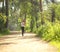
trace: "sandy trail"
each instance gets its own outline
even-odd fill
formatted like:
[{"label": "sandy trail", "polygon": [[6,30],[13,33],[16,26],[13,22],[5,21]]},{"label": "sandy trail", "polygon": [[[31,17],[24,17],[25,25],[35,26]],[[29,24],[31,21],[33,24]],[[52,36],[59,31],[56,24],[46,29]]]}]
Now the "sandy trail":
[{"label": "sandy trail", "polygon": [[25,33],[23,38],[21,35],[22,34],[17,34],[7,35],[3,37],[0,37],[0,52],[57,52],[57,48],[54,47],[45,42],[41,40],[34,36],[36,35],[32,33]]}]

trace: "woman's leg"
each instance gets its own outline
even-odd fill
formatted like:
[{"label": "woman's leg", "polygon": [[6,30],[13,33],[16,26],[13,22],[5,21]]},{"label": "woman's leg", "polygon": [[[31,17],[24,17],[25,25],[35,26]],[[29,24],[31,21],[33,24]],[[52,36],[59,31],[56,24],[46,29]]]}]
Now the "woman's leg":
[{"label": "woman's leg", "polygon": [[22,27],[22,37],[24,34],[24,27]]}]

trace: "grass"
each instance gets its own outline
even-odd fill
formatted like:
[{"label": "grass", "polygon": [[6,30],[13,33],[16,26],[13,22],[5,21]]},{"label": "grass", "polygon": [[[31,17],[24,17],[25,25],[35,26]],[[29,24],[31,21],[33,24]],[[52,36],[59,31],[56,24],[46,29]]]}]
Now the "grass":
[{"label": "grass", "polygon": [[58,41],[51,41],[50,44],[58,48],[58,52],[60,52],[60,42]]}]

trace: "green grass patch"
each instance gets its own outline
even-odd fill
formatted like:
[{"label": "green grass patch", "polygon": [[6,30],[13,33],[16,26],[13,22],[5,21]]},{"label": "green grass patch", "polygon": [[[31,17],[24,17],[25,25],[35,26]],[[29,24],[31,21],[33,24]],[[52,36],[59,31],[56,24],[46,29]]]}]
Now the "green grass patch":
[{"label": "green grass patch", "polygon": [[50,44],[58,48],[58,52],[60,52],[60,42],[58,41],[51,41]]}]

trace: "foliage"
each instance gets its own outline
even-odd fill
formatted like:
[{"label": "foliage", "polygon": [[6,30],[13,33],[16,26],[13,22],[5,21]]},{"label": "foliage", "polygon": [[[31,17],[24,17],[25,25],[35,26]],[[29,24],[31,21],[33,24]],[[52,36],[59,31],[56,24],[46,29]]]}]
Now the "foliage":
[{"label": "foliage", "polygon": [[9,30],[8,29],[7,30],[5,26],[6,22],[6,18],[8,18],[0,13],[0,35],[4,34],[2,35],[7,34],[9,34]]},{"label": "foliage", "polygon": [[60,22],[56,22],[53,26],[55,36],[55,40],[59,40],[60,42]]},{"label": "foliage", "polygon": [[59,40],[60,42],[60,26],[59,28],[60,24],[60,23],[56,22],[54,24],[50,22],[46,22],[45,24],[40,26],[38,30],[37,34],[45,40],[49,41],[54,40]]},{"label": "foliage", "polygon": [[0,15],[0,32],[1,30],[2,32],[5,27],[6,19],[7,17],[1,14]]},{"label": "foliage", "polygon": [[30,32],[30,18],[27,18],[26,21],[25,31],[28,32]]},{"label": "foliage", "polygon": [[58,48],[58,52],[60,52],[60,42],[58,41],[51,41],[50,44],[53,45]]},{"label": "foliage", "polygon": [[[53,40],[57,40],[60,41],[60,4],[57,3],[52,0],[42,0],[44,1],[39,0],[10,0],[9,3],[9,29],[12,30],[20,30],[21,28],[21,24],[20,24],[23,18],[27,19],[26,20],[26,24],[25,29],[26,32],[30,32],[30,31],[39,34],[37,35],[45,40],[49,41]],[[0,34],[4,33],[3,34],[10,32],[9,31],[9,30],[5,28],[6,18],[8,17],[3,16],[5,15],[0,14]],[[42,26],[41,21],[45,22],[44,23]],[[53,23],[50,21],[54,20],[55,18],[55,20]],[[40,9],[44,10],[41,12]],[[40,1],[41,1],[41,5],[40,6]],[[6,8],[4,5],[3,8]],[[2,1],[4,0],[0,0],[0,2]],[[44,6],[41,7],[42,4]],[[4,12],[4,9],[3,10]]]},{"label": "foliage", "polygon": [[56,19],[60,20],[60,5],[59,3],[55,9],[56,17]]}]

